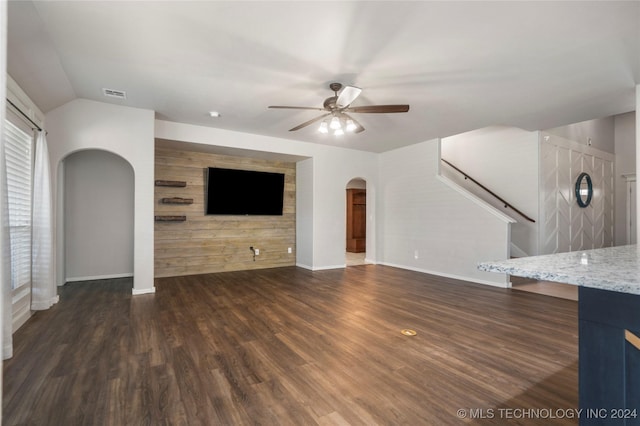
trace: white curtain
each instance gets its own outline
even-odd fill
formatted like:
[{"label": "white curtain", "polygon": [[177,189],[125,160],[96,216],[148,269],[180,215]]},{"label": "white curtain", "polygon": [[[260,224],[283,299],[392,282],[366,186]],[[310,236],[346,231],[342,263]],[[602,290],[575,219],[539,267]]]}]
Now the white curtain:
[{"label": "white curtain", "polygon": [[57,291],[54,276],[53,243],[53,227],[51,187],[49,156],[45,131],[40,131],[36,140],[33,184],[32,259],[32,295],[31,310],[43,310],[48,309],[58,301]]},{"label": "white curtain", "polygon": [[[0,273],[1,293],[0,298],[1,302],[2,320],[2,359],[6,359],[11,358],[13,353],[12,334],[12,301],[11,268],[11,258],[10,235],[8,203],[7,174],[6,169],[5,149],[4,138],[0,142],[0,216],[1,220],[0,235]],[[4,114],[2,114],[0,126],[4,126]]]}]

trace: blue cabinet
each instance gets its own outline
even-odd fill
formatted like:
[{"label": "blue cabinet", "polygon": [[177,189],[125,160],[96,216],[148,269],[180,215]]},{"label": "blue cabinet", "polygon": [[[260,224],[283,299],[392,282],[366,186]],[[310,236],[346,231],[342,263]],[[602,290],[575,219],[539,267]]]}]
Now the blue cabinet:
[{"label": "blue cabinet", "polygon": [[579,287],[579,397],[581,413],[580,425],[609,425],[640,426],[640,296],[584,287]]}]

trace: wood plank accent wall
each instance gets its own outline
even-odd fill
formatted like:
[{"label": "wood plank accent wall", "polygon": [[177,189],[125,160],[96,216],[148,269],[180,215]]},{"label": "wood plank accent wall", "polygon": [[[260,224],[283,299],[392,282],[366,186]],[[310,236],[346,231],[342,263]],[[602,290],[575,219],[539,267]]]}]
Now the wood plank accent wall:
[{"label": "wood plank accent wall", "polygon": [[[239,270],[257,269],[295,265],[295,163],[270,161],[257,159],[157,148],[155,152],[155,179],[187,181],[185,188],[155,186],[155,215],[186,215],[186,222],[155,222],[155,277],[166,277]],[[205,215],[205,180],[207,167],[212,167],[285,173],[284,207],[282,216],[229,216]],[[193,198],[193,204],[164,204],[161,199],[170,197]],[[260,254],[254,258],[250,246],[260,250]],[[293,253],[287,253],[290,246]]]}]

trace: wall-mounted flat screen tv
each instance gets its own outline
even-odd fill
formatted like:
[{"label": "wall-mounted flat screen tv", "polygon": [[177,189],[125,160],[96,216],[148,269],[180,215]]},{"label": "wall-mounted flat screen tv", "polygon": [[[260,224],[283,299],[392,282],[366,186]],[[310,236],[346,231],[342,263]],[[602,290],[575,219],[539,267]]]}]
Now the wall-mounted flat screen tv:
[{"label": "wall-mounted flat screen tv", "polygon": [[207,215],[283,215],[284,173],[278,173],[220,168],[207,168],[205,203]]}]

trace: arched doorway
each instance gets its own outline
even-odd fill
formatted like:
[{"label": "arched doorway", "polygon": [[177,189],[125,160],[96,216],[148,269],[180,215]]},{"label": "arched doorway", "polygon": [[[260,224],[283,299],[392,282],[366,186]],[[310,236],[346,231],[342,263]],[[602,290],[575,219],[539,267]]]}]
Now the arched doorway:
[{"label": "arched doorway", "polygon": [[359,178],[354,178],[347,183],[346,188],[346,234],[345,245],[346,249],[345,256],[345,262],[347,266],[361,265],[365,264],[366,252],[366,230],[367,226],[366,219],[367,213],[366,198],[366,180]]},{"label": "arched doorway", "polygon": [[112,278],[132,277],[134,260],[134,171],[131,165],[122,157],[107,151],[96,149],[75,151],[63,160],[63,200],[64,282],[85,281]]}]

